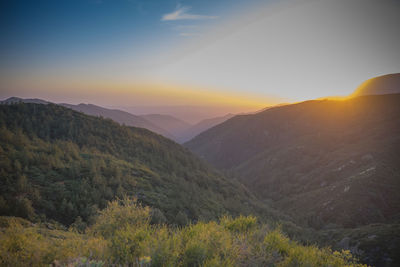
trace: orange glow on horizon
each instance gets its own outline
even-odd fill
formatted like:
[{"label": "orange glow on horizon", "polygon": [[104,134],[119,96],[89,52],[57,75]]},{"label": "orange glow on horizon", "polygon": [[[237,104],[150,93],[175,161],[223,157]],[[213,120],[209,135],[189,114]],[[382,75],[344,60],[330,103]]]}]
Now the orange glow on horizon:
[{"label": "orange glow on horizon", "polygon": [[110,106],[140,105],[145,106],[191,105],[196,106],[220,106],[224,107],[228,106],[241,107],[249,109],[258,109],[288,101],[287,100],[268,96],[243,93],[236,93],[213,88],[204,88],[190,85],[174,84],[168,84],[151,81],[126,81],[118,82],[106,80],[105,81],[99,80],[94,81],[82,80],[75,80],[73,81],[57,77],[33,80],[32,77],[25,80],[21,79],[7,87],[12,88],[21,88],[19,89],[13,89],[9,94],[13,96],[41,98],[56,102],[65,101],[95,103]]}]

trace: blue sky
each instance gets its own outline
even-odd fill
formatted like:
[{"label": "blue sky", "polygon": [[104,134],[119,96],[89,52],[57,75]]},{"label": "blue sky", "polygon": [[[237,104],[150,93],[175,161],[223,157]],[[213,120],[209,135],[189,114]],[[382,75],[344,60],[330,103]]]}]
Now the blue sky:
[{"label": "blue sky", "polygon": [[[2,45],[1,49],[2,57],[8,58],[10,63],[16,64],[17,62],[27,67],[31,64],[51,62],[63,62],[87,58],[100,57],[105,54],[118,54],[118,51],[128,51],[132,53],[140,54],[161,46],[172,46],[182,38],[197,34],[197,27],[206,23],[210,20],[220,20],[226,14],[250,1],[229,0],[225,1],[200,0],[188,1],[163,0],[159,1],[144,0],[27,0],[6,0],[1,3]],[[190,15],[199,16],[181,20],[162,20],[163,16],[181,10],[180,17]]]}]

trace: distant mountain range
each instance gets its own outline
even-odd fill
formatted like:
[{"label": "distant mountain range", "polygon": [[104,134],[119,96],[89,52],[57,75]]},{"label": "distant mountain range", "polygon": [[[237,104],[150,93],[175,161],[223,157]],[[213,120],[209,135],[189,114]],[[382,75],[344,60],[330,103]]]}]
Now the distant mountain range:
[{"label": "distant mountain range", "polygon": [[91,104],[81,104],[75,105],[62,103],[58,105],[60,105],[87,114],[87,115],[98,116],[111,119],[121,124],[126,124],[124,125],[138,127],[147,129],[151,131],[162,135],[173,140],[175,138],[169,132],[140,116],[137,116],[121,110],[109,109],[98,106]]},{"label": "distant mountain range", "polygon": [[203,120],[191,126],[185,130],[181,132],[179,136],[179,140],[183,143],[190,140],[194,137],[198,135],[200,133],[217,125],[235,116],[234,114],[228,114],[224,116],[208,119]]},{"label": "distant mountain range", "polygon": [[[128,112],[116,109],[110,109],[91,104],[80,104],[76,105],[64,103],[60,103],[59,105],[70,108],[77,111],[82,112],[88,115],[99,116],[111,119],[121,124],[137,127],[144,128],[164,136],[179,143],[186,142],[201,132],[210,128],[232,117],[232,113],[222,117],[207,119],[193,125],[176,118],[170,115],[157,114],[135,115]],[[16,97],[12,97],[0,102],[3,104],[8,104],[21,102],[26,103],[47,104],[51,102],[40,99],[25,99]]]},{"label": "distant mountain range", "polygon": [[230,114],[224,116],[208,119],[203,120],[193,125],[178,119],[169,115],[151,114],[149,115],[141,115],[139,116],[161,127],[166,130],[174,136],[173,139],[179,143],[183,143],[191,139],[200,133],[217,125],[231,118],[236,115]]}]

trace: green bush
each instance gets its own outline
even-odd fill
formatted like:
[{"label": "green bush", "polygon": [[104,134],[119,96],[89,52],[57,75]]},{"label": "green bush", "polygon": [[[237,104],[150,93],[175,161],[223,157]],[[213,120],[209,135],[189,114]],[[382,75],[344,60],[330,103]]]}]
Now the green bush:
[{"label": "green bush", "polygon": [[135,199],[125,197],[122,199],[116,200],[109,202],[108,206],[104,210],[100,211],[97,219],[95,224],[90,229],[94,234],[98,234],[105,238],[109,238],[113,236],[118,231],[132,225],[139,227],[139,226],[148,225],[151,219],[150,216],[150,207],[143,207],[137,203]]},{"label": "green bush", "polygon": [[240,215],[238,218],[234,219],[234,220],[229,217],[226,216],[221,219],[221,224],[223,224],[228,230],[240,233],[245,233],[255,228],[257,223],[257,218],[253,216],[244,216]]}]

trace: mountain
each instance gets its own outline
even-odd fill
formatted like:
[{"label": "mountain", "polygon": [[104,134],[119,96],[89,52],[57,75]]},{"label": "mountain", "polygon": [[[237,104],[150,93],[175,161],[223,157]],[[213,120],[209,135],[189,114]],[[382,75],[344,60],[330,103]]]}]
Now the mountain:
[{"label": "mountain", "polygon": [[391,94],[400,93],[400,73],[396,73],[394,74],[390,74],[377,77],[368,80],[362,83],[353,94],[354,96],[367,95],[372,95]]},{"label": "mountain", "polygon": [[116,109],[109,109],[91,104],[84,104],[74,105],[62,103],[61,105],[86,114],[96,116],[101,116],[105,118],[109,118],[121,124],[137,127],[144,128],[164,136],[179,143],[182,143],[189,140],[203,131],[208,129],[234,116],[231,114],[221,117],[213,118],[204,120],[194,125],[190,124],[170,115],[156,114],[134,115],[130,113]]},{"label": "mountain", "polygon": [[150,122],[167,131],[173,136],[173,140],[178,141],[176,142],[181,143],[181,141],[180,136],[181,136],[183,132],[187,131],[192,125],[177,118],[170,115],[156,114],[147,114],[145,115],[141,115],[139,116],[145,119],[145,120]]},{"label": "mountain", "polygon": [[[348,226],[362,225],[375,222],[398,221],[400,213],[400,197],[394,189],[400,187],[400,117],[400,94],[392,95],[359,97],[343,101],[326,100],[322,101],[311,101],[270,109],[254,115],[237,116],[201,134],[186,144],[188,148],[217,167],[234,172],[244,184],[256,191],[261,197],[273,199],[288,211],[296,213],[303,219],[316,217],[324,222]],[[373,186],[376,182],[380,186]],[[335,214],[340,210],[342,214]]]},{"label": "mountain", "polygon": [[[142,117],[131,114],[127,112],[115,109],[109,109],[91,104],[80,104],[76,105],[64,103],[60,103],[59,105],[87,114],[87,115],[98,116],[111,119],[121,124],[137,127],[144,128],[164,136],[171,139],[175,139],[170,133],[154,124]],[[26,99],[15,97],[11,97],[5,100],[1,101],[0,100],[0,104],[26,103],[45,104],[52,103],[41,99]]]},{"label": "mountain", "polygon": [[[129,126],[144,128],[164,136],[179,143],[184,143],[203,131],[208,129],[220,123],[233,116],[232,113],[222,117],[207,119],[193,125],[183,121],[171,115],[157,114],[136,115],[117,109],[110,109],[91,104],[80,104],[76,105],[64,103],[60,103],[59,105],[87,114],[87,115],[98,116],[111,119],[119,123]],[[52,102],[39,99],[25,99],[16,97],[12,97],[0,102],[2,104],[9,104],[22,102],[26,103],[47,104]]]},{"label": "mountain", "polygon": [[[400,217],[400,122],[400,94],[355,97],[347,100],[318,100],[272,108],[256,114],[237,116],[200,134],[184,145],[196,154],[218,168],[235,177],[261,198],[272,202],[275,207],[295,218],[298,224],[323,231],[340,246],[351,240],[354,250],[366,249],[370,251],[364,255],[377,254],[380,258],[372,264],[384,265],[384,253],[396,255],[400,249],[400,233],[392,229],[399,229]],[[363,231],[364,239],[360,239],[359,231]],[[372,227],[381,223],[382,227]],[[334,235],[342,237],[335,240]]]},{"label": "mountain", "polygon": [[149,114],[147,115],[141,115],[139,116],[159,127],[169,132],[173,137],[172,139],[179,143],[183,143],[188,141],[202,132],[233,117],[233,114],[228,114],[224,116],[213,118],[203,120],[193,125],[188,123],[169,115],[157,114]]},{"label": "mountain", "polygon": [[227,115],[219,117],[207,119],[205,119],[195,124],[188,128],[179,135],[179,139],[181,143],[187,142],[188,141],[202,132],[211,128],[235,116],[234,114],[227,114]]},{"label": "mountain", "polygon": [[0,100],[0,104],[14,104],[22,102],[25,103],[45,104],[51,103],[50,102],[40,99],[35,98],[33,99],[25,99],[17,97],[11,97],[5,100],[1,101]]},{"label": "mountain", "polygon": [[44,105],[18,103],[20,104],[0,105],[0,215],[17,216],[36,221],[56,221],[68,226],[76,221],[90,223],[98,209],[104,208],[108,201],[128,195],[137,197],[140,202],[155,209],[156,220],[180,225],[190,221],[215,219],[225,213],[234,215],[252,213],[273,218],[275,213],[257,200],[247,189],[237,182],[228,179],[200,160],[183,147],[168,139],[142,128],[122,126],[112,120],[90,116],[59,105],[50,104]]},{"label": "mountain", "polygon": [[124,124],[128,126],[132,126],[137,127],[144,128],[164,136],[171,139],[174,139],[173,135],[164,129],[156,125],[151,122],[140,116],[137,116],[127,112],[115,109],[109,109],[98,106],[91,104],[84,104],[74,105],[62,103],[61,105],[74,110],[85,113],[85,114],[95,116],[100,116],[111,119],[121,124]]}]

